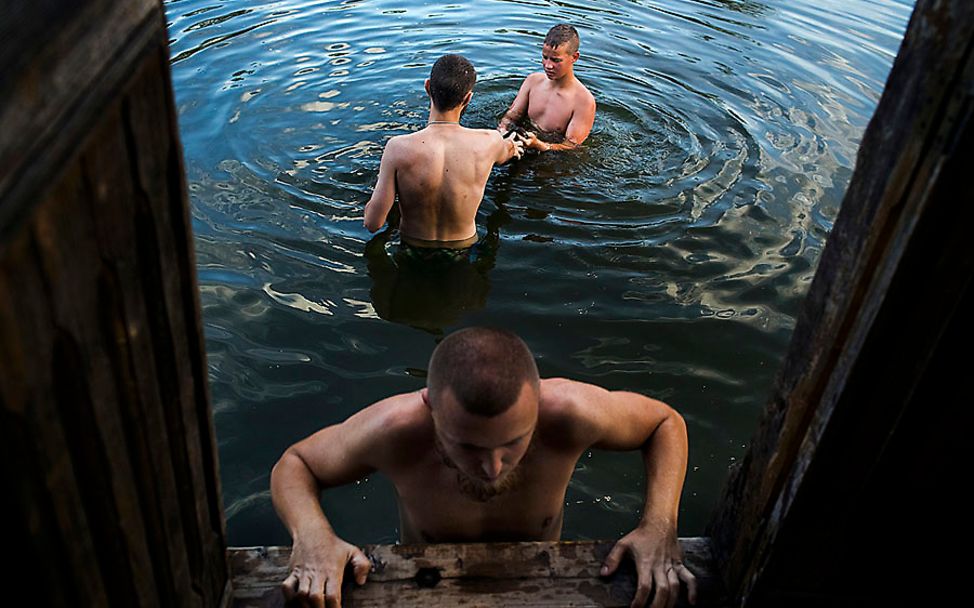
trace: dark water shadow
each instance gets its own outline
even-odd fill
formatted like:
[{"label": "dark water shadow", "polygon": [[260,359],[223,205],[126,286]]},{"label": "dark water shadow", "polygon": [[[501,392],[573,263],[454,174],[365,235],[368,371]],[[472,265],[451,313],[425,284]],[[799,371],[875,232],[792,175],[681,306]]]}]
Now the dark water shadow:
[{"label": "dark water shadow", "polygon": [[494,267],[499,243],[499,228],[512,219],[502,205],[498,204],[496,209],[486,220],[486,233],[466,254],[454,256],[442,255],[417,256],[416,250],[398,243],[387,248],[388,242],[398,240],[398,218],[391,218],[390,226],[377,234],[366,244],[365,253],[368,273],[372,283],[370,295],[375,312],[383,319],[442,335],[447,327],[456,324],[464,314],[481,309],[486,305],[490,288],[489,271]]}]

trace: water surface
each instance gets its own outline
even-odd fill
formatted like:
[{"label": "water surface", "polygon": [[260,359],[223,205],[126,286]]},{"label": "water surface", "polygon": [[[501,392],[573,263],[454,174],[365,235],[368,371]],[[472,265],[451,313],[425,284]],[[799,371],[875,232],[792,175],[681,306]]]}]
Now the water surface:
[{"label": "water surface", "polygon": [[[537,0],[485,0],[470,2],[168,0],[167,8],[175,89],[189,182],[213,402],[231,545],[284,544],[290,540],[272,510],[268,488],[270,467],[289,444],[386,396],[423,387],[428,356],[439,337],[459,327],[485,323],[515,330],[534,348],[543,376],[558,375],[655,396],[677,407],[689,423],[690,463],[681,510],[681,535],[701,534],[731,465],[745,451],[851,173],[862,132],[877,103],[913,4],[904,0],[641,0],[583,3]],[[428,104],[422,85],[434,60],[446,52],[465,53],[480,75],[464,125],[493,128],[525,75],[540,68],[540,43],[551,24],[574,23],[583,38],[576,73],[595,95],[599,111],[591,137],[579,151],[531,157],[494,171],[478,219],[483,244],[476,263],[437,273],[398,263],[394,229],[370,236],[361,222],[386,139],[424,127]],[[634,526],[642,503],[643,471],[637,454],[593,453],[582,458],[566,498],[566,538],[615,538]],[[378,476],[325,494],[326,510],[339,533],[354,543],[396,541],[399,532],[393,493],[386,481]]]}]

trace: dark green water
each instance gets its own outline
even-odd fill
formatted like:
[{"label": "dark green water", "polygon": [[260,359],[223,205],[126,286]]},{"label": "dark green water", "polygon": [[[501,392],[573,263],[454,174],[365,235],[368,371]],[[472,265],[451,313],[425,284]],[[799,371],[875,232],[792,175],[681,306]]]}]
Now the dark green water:
[{"label": "dark green water", "polygon": [[[643,0],[582,3],[535,0],[484,0],[451,4],[362,0],[345,2],[168,0],[173,73],[190,190],[211,384],[231,545],[288,543],[269,501],[269,470],[287,445],[390,394],[421,388],[428,355],[442,334],[472,324],[493,324],[517,331],[536,352],[542,372],[655,395],[679,409],[690,426],[690,465],[681,510],[681,535],[701,534],[731,464],[742,456],[789,340],[794,320],[851,174],[857,146],[897,51],[913,3],[902,0]],[[477,263],[437,274],[395,263],[395,231],[371,237],[360,224],[385,140],[425,124],[427,103],[421,84],[435,58],[450,51],[468,55],[481,74],[465,125],[492,128],[511,100],[522,78],[540,65],[540,42],[549,27],[560,20],[576,24],[583,38],[576,74],[593,91],[599,106],[593,134],[580,152],[530,158],[494,171],[478,218],[484,248]],[[566,538],[613,538],[632,528],[641,505],[642,471],[636,454],[594,453],[582,459],[566,498]],[[356,543],[396,541],[398,524],[392,489],[380,476],[325,494],[326,509],[340,534]]]}]

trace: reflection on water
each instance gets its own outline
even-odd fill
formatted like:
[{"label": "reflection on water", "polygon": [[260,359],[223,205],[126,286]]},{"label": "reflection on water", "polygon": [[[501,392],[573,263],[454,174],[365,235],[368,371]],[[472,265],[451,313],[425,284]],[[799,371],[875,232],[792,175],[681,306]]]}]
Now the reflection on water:
[{"label": "reflection on water", "polygon": [[[370,294],[375,312],[385,320],[426,330],[441,336],[446,328],[456,324],[465,312],[481,309],[485,306],[490,288],[488,273],[495,263],[499,241],[499,228],[509,217],[501,206],[487,218],[487,234],[470,248],[461,250],[423,249],[400,243],[391,254],[386,245],[397,231],[390,226],[378,233],[366,244],[365,251],[368,273],[373,282]],[[398,223],[395,215],[390,214],[389,225],[394,226]]]},{"label": "reflection on water", "polygon": [[[691,441],[690,466],[681,512],[681,533],[700,534],[731,463],[744,452],[852,170],[861,134],[877,102],[911,8],[909,0],[608,0],[596,3],[489,0],[444,5],[386,0],[336,1],[170,0],[166,3],[176,96],[190,188],[204,324],[231,544],[286,543],[266,495],[270,467],[287,444],[391,394],[420,388],[429,354],[439,336],[469,323],[502,326],[520,333],[537,353],[541,372],[654,395],[676,406],[687,419]],[[494,170],[477,221],[483,237],[474,257],[432,273],[400,251],[394,228],[372,237],[361,224],[386,140],[423,127],[429,105],[422,85],[435,58],[448,51],[468,55],[480,77],[464,125],[492,128],[507,108],[524,76],[538,67],[543,34],[559,20],[578,26],[582,39],[576,72],[599,103],[595,126],[582,150],[529,157]],[[617,536],[636,522],[643,474],[636,455],[594,453],[582,459],[567,496],[565,534],[576,538]],[[380,476],[328,494],[328,510],[338,530],[357,543],[394,540],[397,520],[391,489]]]}]

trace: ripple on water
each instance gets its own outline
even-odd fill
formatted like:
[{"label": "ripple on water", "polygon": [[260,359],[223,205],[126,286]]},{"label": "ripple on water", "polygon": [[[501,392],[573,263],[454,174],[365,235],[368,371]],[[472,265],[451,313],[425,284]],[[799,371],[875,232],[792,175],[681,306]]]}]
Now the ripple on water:
[{"label": "ripple on water", "polygon": [[[379,397],[420,387],[434,340],[457,325],[481,323],[511,327],[529,340],[544,371],[652,394],[678,405],[693,436],[682,518],[685,533],[699,533],[731,462],[742,454],[852,170],[861,133],[878,98],[908,16],[909,1],[825,3],[808,0],[613,0],[585,5],[550,1],[489,0],[432,6],[416,2],[168,0],[166,4],[176,97],[189,181],[209,366],[232,541],[284,542],[266,495],[266,473],[284,447],[314,428],[339,420]],[[444,52],[463,52],[477,65],[479,80],[464,125],[493,128],[525,75],[536,68],[544,31],[556,21],[571,21],[583,34],[578,72],[600,106],[591,138],[580,151],[531,157],[494,171],[480,214],[483,247],[479,264],[439,283],[395,265],[395,230],[372,237],[362,227],[362,216],[387,139],[423,127],[428,102],[421,86],[433,61]],[[642,473],[622,454],[584,458],[566,497],[566,532],[578,538],[622,533],[640,507]],[[395,537],[395,511],[383,511],[392,491],[375,482],[342,490],[332,519],[367,542]],[[381,521],[376,527],[363,521],[358,504]],[[406,289],[422,284],[422,298]]]}]

